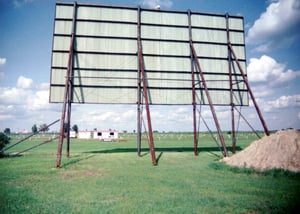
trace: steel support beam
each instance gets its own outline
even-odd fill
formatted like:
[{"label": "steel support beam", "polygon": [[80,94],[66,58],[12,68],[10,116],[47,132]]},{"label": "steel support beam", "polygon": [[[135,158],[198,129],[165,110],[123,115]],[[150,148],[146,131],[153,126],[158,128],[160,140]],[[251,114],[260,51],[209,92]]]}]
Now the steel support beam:
[{"label": "steel support beam", "polygon": [[[232,60],[231,56],[232,56],[230,48],[228,46],[228,60],[229,78],[230,96],[231,115],[231,129],[232,147],[232,153],[235,153],[236,151],[236,140],[235,125],[235,121],[234,106],[233,93],[233,89],[232,70]],[[226,28],[227,40],[227,44],[231,43],[230,42],[229,23],[229,15],[230,14],[226,13]]]},{"label": "steel support beam", "polygon": [[235,53],[231,44],[232,43],[228,43],[228,46],[231,52],[238,67],[242,75],[243,79],[244,82],[246,86],[256,110],[258,114],[260,120],[264,129],[266,135],[269,136],[270,134],[269,130],[268,129],[265,121],[260,110],[253,93],[251,89],[247,78],[245,73],[242,68]]},{"label": "steel support beam", "polygon": [[260,140],[261,137],[257,132],[251,125],[239,110],[235,107],[235,109],[242,118],[247,124],[251,129],[253,132],[253,133],[257,134],[256,135]]},{"label": "steel support beam", "polygon": [[[142,75],[138,77],[140,78],[141,76],[142,80],[143,86],[143,94],[145,102],[147,121],[148,125],[149,139],[149,147],[152,159],[152,163],[155,167],[157,164],[156,156],[155,154],[154,141],[152,128],[151,117],[150,111],[148,94],[147,83],[147,78],[145,73],[143,57],[141,40],[140,33],[141,32],[140,25],[140,9],[139,7],[138,28],[138,56],[139,64],[138,68],[141,74]],[[138,138],[138,152],[140,152],[141,129],[140,131],[139,129]],[[139,106],[138,113],[138,120],[140,120],[142,112],[141,112]],[[142,128],[140,127],[140,121],[138,121],[138,129]],[[142,95],[138,95],[138,97],[140,96]]]},{"label": "steel support beam", "polygon": [[[197,105],[196,101],[195,78],[194,62],[193,57],[193,53],[191,49],[190,52],[191,69],[192,81],[192,97],[193,115],[193,122],[194,144],[194,155],[197,156],[198,154],[198,141],[197,124],[197,110],[196,112]],[[188,10],[188,14],[189,32],[189,38],[190,46],[192,46],[192,37],[191,12],[192,11]]]},{"label": "steel support beam", "polygon": [[198,72],[202,81],[203,87],[204,85],[205,92],[212,114],[219,137],[221,143],[223,148],[223,156],[227,157],[228,156],[228,152],[226,146],[219,123],[214,107],[208,89],[204,76],[204,75],[200,66],[200,65],[197,54],[193,45],[192,43],[190,47],[191,48],[193,55],[193,57],[198,69]]},{"label": "steel support beam", "polygon": [[[64,101],[62,109],[61,121],[60,130],[60,134],[58,146],[57,157],[56,167],[60,167],[61,165],[62,150],[64,138],[65,136],[65,124],[66,114],[67,112],[67,123],[66,123],[69,127],[70,124],[71,112],[71,79],[73,66],[74,46],[75,28],[76,18],[77,4],[78,3],[74,2],[73,7],[73,11],[72,30],[70,44],[68,63],[65,85],[64,97]],[[68,141],[67,150],[67,157],[69,154],[69,128],[68,126],[67,131],[67,137]]]},{"label": "steel support beam", "polygon": [[141,156],[141,140],[142,126],[141,115],[142,117],[141,104],[141,68],[140,64],[141,52],[139,51],[141,48],[141,9],[142,8],[138,7],[137,20],[138,21],[137,26],[137,43],[138,51],[137,49],[138,57],[138,62],[137,83],[137,152],[138,156]]},{"label": "steel support beam", "polygon": [[148,94],[146,74],[145,73],[143,60],[142,53],[142,49],[140,45],[139,54],[139,65],[141,70],[143,86],[143,93],[145,101],[146,113],[148,125],[149,139],[149,147],[152,159],[152,162],[155,167],[157,164],[155,152],[154,143],[153,133],[152,129],[151,116],[150,111]]},{"label": "steel support beam", "polygon": [[25,141],[31,137],[35,135],[40,133],[41,131],[45,131],[47,129],[51,126],[59,121],[59,119],[53,122],[48,125],[47,125],[43,128],[38,130],[38,131],[28,136],[13,144],[7,147],[4,147],[0,152],[3,152],[21,143]]}]

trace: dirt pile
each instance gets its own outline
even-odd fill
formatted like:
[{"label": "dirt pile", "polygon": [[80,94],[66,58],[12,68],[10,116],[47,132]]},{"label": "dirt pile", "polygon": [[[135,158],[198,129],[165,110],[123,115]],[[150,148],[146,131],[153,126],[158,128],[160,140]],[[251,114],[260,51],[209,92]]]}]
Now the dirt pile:
[{"label": "dirt pile", "polygon": [[255,141],[242,151],[230,157],[223,158],[221,161],[227,163],[228,165],[240,167],[254,168],[260,170],[274,169],[275,168],[279,169],[283,169],[296,172],[300,172],[300,132],[296,130],[286,130],[284,131],[279,131],[269,136],[265,136],[259,140]]}]

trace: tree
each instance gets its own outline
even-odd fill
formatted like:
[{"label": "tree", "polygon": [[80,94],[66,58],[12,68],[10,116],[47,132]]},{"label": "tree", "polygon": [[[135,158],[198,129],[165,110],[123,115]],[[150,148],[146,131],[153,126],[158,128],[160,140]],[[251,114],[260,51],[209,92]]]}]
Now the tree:
[{"label": "tree", "polygon": [[75,123],[72,127],[72,130],[76,132],[77,133],[78,133],[78,129],[79,130],[77,125]]},{"label": "tree", "polygon": [[5,146],[7,144],[10,142],[10,138],[5,135],[5,134],[1,132],[0,135],[0,157],[2,157],[4,155],[2,151],[2,150]]},{"label": "tree", "polygon": [[36,124],[35,123],[32,127],[32,133],[37,133],[38,131]]},{"label": "tree", "polygon": [[4,130],[4,134],[9,135],[10,135],[11,131],[10,128],[5,128]]},{"label": "tree", "polygon": [[41,131],[45,133],[45,132],[49,131],[49,127],[47,127],[47,124],[41,124],[39,128],[40,130]]}]

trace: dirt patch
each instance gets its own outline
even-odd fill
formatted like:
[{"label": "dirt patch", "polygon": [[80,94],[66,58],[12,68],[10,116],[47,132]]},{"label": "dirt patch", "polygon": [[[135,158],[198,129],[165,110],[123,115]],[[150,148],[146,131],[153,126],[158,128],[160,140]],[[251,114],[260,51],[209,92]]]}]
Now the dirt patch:
[{"label": "dirt patch", "polygon": [[241,167],[254,168],[260,170],[275,169],[282,169],[296,172],[300,172],[300,132],[296,130],[287,130],[283,131],[279,131],[269,136],[265,136],[259,140],[253,142],[246,148],[242,151],[230,157],[223,158],[221,161],[229,165],[234,166]]}]

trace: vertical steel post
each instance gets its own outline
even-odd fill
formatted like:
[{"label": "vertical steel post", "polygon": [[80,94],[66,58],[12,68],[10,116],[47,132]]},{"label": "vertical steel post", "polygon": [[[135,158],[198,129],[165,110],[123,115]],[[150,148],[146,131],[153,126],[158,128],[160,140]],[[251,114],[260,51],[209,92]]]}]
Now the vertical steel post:
[{"label": "vertical steel post", "polygon": [[139,51],[141,47],[140,48],[141,38],[141,24],[140,26],[141,18],[141,9],[139,5],[137,13],[137,45],[138,51],[137,49],[138,62],[137,83],[137,152],[139,157],[141,154],[141,129],[142,125],[141,120],[141,113],[142,115],[141,108],[141,77],[140,60],[141,56],[140,55],[140,51]]},{"label": "vertical steel post", "polygon": [[74,46],[75,28],[77,4],[78,3],[74,2],[73,9],[72,34],[71,32],[71,36],[70,47],[69,53],[68,64],[66,75],[65,87],[64,96],[64,101],[62,109],[61,121],[60,130],[60,134],[58,146],[57,158],[56,167],[60,167],[61,163],[62,149],[64,137],[65,133],[64,134],[65,128],[65,122],[67,107],[68,109],[67,115],[68,113],[67,119],[70,120],[70,116],[69,111],[71,110],[70,91],[71,74],[73,66],[73,60]]},{"label": "vertical steel post", "polygon": [[[143,85],[143,93],[145,101],[146,112],[148,125],[149,139],[149,147],[152,159],[152,162],[155,167],[157,164],[157,162],[155,152],[153,135],[151,119],[149,103],[148,95],[147,82],[144,66],[143,56],[142,51],[142,47],[140,35],[139,33],[138,42],[138,51],[139,65],[139,69],[141,72],[142,81]],[[138,27],[139,29],[140,27],[140,22]],[[140,8],[139,11],[140,13]]]},{"label": "vertical steel post", "polygon": [[200,66],[199,60],[195,50],[193,44],[191,44],[191,51],[192,49],[194,59],[198,68],[198,72],[201,78],[203,86],[204,86],[205,91],[210,108],[213,116],[216,127],[218,132],[219,138],[221,142],[223,149],[223,154],[226,158],[228,156],[228,152],[226,146],[222,133],[217,116],[211,99],[210,94],[209,94],[207,85],[205,80],[204,75]]},{"label": "vertical steel post", "polygon": [[[192,96],[193,114],[193,123],[194,141],[194,155],[197,156],[198,154],[198,143],[197,130],[196,107],[197,107],[196,100],[195,81],[195,73],[194,69],[193,54],[191,49],[190,51],[191,70],[192,80]],[[192,39],[191,16],[191,12],[192,11],[188,10],[188,14],[189,32],[189,41],[191,47],[192,45]]]},{"label": "vertical steel post", "polygon": [[[232,153],[235,153],[236,151],[236,143],[235,124],[235,119],[234,110],[233,91],[233,87],[232,74],[232,70],[231,51],[229,47],[228,48],[228,61],[229,77],[230,97],[231,115],[231,124],[232,130],[231,128],[232,146]],[[227,12],[225,16],[226,18],[226,26],[227,40],[227,44],[231,43],[230,42],[229,23],[229,16]]]},{"label": "vertical steel post", "polygon": [[241,66],[233,49],[231,43],[228,44],[228,45],[230,49],[232,54],[234,57],[235,62],[236,62],[239,69],[241,73],[245,84],[252,100],[259,117],[260,120],[264,129],[266,135],[269,136],[270,134],[269,130],[268,129],[265,121],[260,110],[256,101],[253,93],[248,82],[248,80],[245,73],[244,72]]}]

